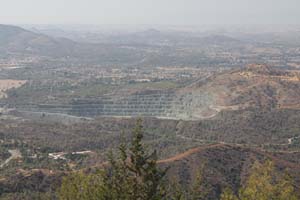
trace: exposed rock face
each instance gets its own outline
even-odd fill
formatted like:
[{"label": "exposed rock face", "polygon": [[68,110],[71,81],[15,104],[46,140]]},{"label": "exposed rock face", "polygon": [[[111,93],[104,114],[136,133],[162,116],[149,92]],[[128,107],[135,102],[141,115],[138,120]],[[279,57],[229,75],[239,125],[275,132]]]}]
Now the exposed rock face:
[{"label": "exposed rock face", "polygon": [[287,71],[274,69],[270,67],[262,65],[251,65],[243,69],[227,72],[212,76],[204,80],[197,81],[186,87],[178,89],[168,90],[142,90],[124,95],[113,95],[100,97],[96,99],[77,99],[66,105],[39,105],[30,109],[46,112],[55,112],[64,113],[81,116],[112,116],[121,117],[148,116],[175,119],[190,120],[195,120],[212,117],[222,110],[235,110],[249,108],[255,108],[274,109],[287,108],[300,109],[300,73],[295,71]]},{"label": "exposed rock face", "polygon": [[197,119],[205,117],[208,117],[214,113],[210,107],[213,101],[212,96],[208,93],[199,91],[177,94],[176,91],[145,91],[142,93],[137,93],[121,98],[117,98],[113,96],[109,97],[104,97],[96,99],[84,99],[74,100],[71,104],[63,106],[51,105],[39,105],[38,107],[32,108],[32,111],[51,112],[65,112],[69,114],[80,116],[109,116],[124,117],[145,116],[178,119]]},{"label": "exposed rock face", "polygon": [[71,112],[77,115],[84,115],[91,116],[89,115],[98,116],[96,115],[105,116],[156,116],[156,117],[168,115],[168,111],[171,109],[172,105],[176,103],[174,100],[175,94],[171,92],[151,91],[150,92],[138,94],[138,93],[121,98],[111,97],[105,97],[94,100],[75,100],[72,104]]}]

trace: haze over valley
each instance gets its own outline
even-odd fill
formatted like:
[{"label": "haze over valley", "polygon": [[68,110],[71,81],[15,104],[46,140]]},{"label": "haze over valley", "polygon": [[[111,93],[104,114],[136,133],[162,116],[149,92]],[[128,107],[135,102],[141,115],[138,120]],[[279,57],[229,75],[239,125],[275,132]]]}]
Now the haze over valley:
[{"label": "haze over valley", "polygon": [[[247,0],[247,7],[234,0],[218,4],[214,1],[190,1],[186,6],[174,0],[172,9],[164,4],[169,1],[154,4],[131,1],[127,4],[114,1],[102,4],[97,12],[92,7],[99,3],[92,1],[90,6],[79,2],[59,4],[55,1],[35,4],[43,13],[24,4],[28,12],[22,17],[23,11],[16,9],[10,18],[5,9],[0,8],[0,86],[0,200],[17,199],[86,200],[93,199],[130,200],[196,199],[203,200],[254,200],[285,199],[296,200],[300,198],[300,28],[297,21],[297,2],[292,0],[290,5],[275,2],[272,8],[268,6],[268,0],[261,1],[260,7]],[[9,11],[14,3],[4,3]],[[49,15],[50,10],[56,10],[56,16]],[[106,9],[117,14],[112,16]],[[146,11],[142,16],[140,10]],[[82,15],[78,14],[81,7]]]}]

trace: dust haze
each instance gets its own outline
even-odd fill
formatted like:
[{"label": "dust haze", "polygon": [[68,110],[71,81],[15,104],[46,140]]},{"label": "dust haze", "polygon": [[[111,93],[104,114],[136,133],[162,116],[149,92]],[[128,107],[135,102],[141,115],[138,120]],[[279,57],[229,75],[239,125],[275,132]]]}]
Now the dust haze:
[{"label": "dust haze", "polygon": [[36,0],[28,0],[24,1],[14,0],[1,0],[0,15],[0,23],[12,24],[161,24],[184,25],[217,24],[298,24],[300,16],[299,7],[300,9],[300,2],[296,0],[290,0],[286,1],[280,0],[225,0],[221,1],[217,0],[154,0],[149,1],[143,0],[113,0],[109,1],[99,0],[89,0],[85,1],[81,0],[46,0],[42,1]]}]

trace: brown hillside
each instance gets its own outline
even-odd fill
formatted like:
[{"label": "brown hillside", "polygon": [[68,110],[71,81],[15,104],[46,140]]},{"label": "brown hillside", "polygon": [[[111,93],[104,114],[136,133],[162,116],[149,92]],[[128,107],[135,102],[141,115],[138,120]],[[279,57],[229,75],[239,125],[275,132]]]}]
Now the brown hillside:
[{"label": "brown hillside", "polygon": [[201,80],[184,89],[185,90],[191,92],[200,91],[203,93],[208,93],[215,99],[210,102],[209,108],[218,111],[227,109],[234,110],[248,108],[265,108],[269,109],[274,108],[280,109],[284,108],[295,109],[300,109],[300,72],[296,71],[276,69],[265,65],[250,65],[245,68],[228,72],[221,73],[208,78],[206,81]]},{"label": "brown hillside", "polygon": [[295,179],[298,186],[300,182],[300,162],[299,157],[300,153],[274,153],[266,152],[262,150],[254,148],[248,148],[240,146],[221,144],[216,144],[192,149],[188,151],[165,160],[158,161],[164,166],[170,166],[170,169],[167,174],[173,179],[178,179],[181,183],[188,184],[194,180],[201,166],[204,165],[204,179],[213,189],[210,194],[212,199],[216,199],[219,195],[222,188],[229,186],[236,189],[240,187],[240,185],[244,183],[250,171],[252,164],[256,161],[262,161],[266,159],[272,160],[275,164],[278,170],[290,170],[291,174]]}]

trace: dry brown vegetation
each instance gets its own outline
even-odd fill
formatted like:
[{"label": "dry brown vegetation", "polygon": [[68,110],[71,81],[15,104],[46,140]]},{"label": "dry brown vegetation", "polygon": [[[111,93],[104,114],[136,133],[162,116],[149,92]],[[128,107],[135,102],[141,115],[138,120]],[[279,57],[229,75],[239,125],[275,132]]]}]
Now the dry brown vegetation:
[{"label": "dry brown vegetation", "polygon": [[0,80],[0,98],[4,98],[7,97],[6,91],[13,88],[18,88],[25,84],[27,82],[24,80],[15,80],[8,79],[4,80]]},{"label": "dry brown vegetation", "polygon": [[238,106],[242,109],[249,107],[272,108],[289,108],[300,109],[300,73],[296,71],[282,70],[277,69],[264,65],[249,65],[249,66],[240,70],[235,70],[211,77],[205,85],[201,86],[210,91],[214,94],[217,100],[217,106],[223,106],[224,110],[228,107],[229,110],[233,106],[237,107]]}]

